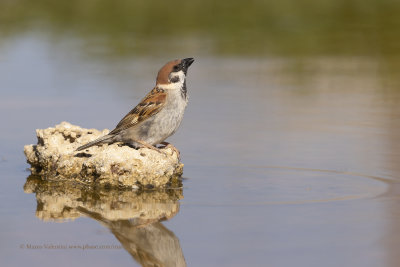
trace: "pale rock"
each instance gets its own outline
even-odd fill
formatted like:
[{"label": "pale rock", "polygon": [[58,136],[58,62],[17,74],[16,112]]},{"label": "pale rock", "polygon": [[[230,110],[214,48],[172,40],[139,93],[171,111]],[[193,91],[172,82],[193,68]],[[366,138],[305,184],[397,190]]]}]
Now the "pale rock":
[{"label": "pale rock", "polygon": [[83,151],[75,151],[78,147],[107,134],[109,130],[84,129],[66,122],[62,122],[53,128],[41,129],[36,130],[38,141],[37,145],[26,145],[24,149],[32,174],[41,176],[43,180],[56,181],[71,181],[93,186],[102,186],[138,188],[157,188],[176,187],[181,185],[180,177],[183,171],[183,165],[175,148],[171,145],[160,149],[161,153],[155,150],[145,148],[135,149],[119,143],[109,145],[93,146]]}]

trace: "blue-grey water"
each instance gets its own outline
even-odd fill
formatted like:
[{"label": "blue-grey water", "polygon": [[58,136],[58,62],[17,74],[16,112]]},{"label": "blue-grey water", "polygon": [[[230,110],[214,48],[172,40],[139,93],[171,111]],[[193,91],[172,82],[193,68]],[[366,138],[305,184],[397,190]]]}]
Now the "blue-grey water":
[{"label": "blue-grey water", "polygon": [[[400,180],[399,79],[392,73],[398,73],[396,66],[373,56],[343,55],[273,56],[214,55],[194,48],[191,55],[177,52],[109,57],[97,57],[104,52],[91,49],[73,36],[55,38],[34,30],[8,38],[0,47],[0,178],[0,254],[2,266],[138,266],[156,262],[161,266],[173,266],[174,259],[187,266],[399,266],[398,246],[400,242],[399,185]],[[81,209],[75,209],[73,216],[65,209],[58,220],[43,220],[43,211],[50,213],[59,206],[73,205],[55,191],[34,193],[23,190],[30,172],[23,153],[23,145],[36,143],[35,129],[47,128],[65,121],[88,128],[110,129],[153,87],[157,70],[169,59],[192,56],[197,60],[190,69],[187,82],[190,98],[183,122],[177,133],[168,140],[180,150],[184,166],[183,199],[174,202],[179,211],[166,220],[153,222],[139,228],[134,226],[120,227],[111,219],[107,223]],[[116,249],[45,248],[52,245],[113,245]],[[158,257],[158,237],[165,237],[171,258]],[[145,234],[139,231],[148,231],[155,235]]]}]

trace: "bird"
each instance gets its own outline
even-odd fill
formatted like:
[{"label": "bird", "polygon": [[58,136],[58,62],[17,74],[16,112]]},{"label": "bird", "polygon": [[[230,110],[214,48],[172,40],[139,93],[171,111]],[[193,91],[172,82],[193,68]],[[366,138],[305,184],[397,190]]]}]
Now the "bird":
[{"label": "bird", "polygon": [[77,148],[76,151],[80,151],[96,145],[109,144],[120,142],[127,144],[135,148],[140,148],[145,147],[159,151],[156,145],[162,143],[169,144],[163,141],[176,132],[181,123],[188,100],[186,81],[187,72],[189,67],[194,62],[194,58],[186,58],[169,61],[159,71],[156,80],[156,86],[127,114],[126,114],[113,130],[106,135]]}]

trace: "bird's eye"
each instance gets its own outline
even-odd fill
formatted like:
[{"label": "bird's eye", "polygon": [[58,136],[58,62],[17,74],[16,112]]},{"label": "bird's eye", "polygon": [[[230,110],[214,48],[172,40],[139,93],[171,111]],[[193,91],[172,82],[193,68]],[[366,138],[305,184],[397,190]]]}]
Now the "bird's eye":
[{"label": "bird's eye", "polygon": [[177,65],[176,64],[173,68],[173,72],[174,70],[175,72],[179,70],[179,66]]}]

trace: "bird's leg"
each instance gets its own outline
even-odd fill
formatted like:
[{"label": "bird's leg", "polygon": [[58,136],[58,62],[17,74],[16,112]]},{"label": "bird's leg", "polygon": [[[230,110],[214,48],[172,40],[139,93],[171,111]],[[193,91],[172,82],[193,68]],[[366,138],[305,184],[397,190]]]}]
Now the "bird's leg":
[{"label": "bird's leg", "polygon": [[161,150],[154,146],[143,141],[139,140],[133,140],[137,143],[143,146],[143,147],[147,147],[146,148],[154,150],[160,153],[164,153]]},{"label": "bird's leg", "polygon": [[168,147],[172,149],[178,156],[178,159],[180,159],[180,152],[176,147],[169,143],[164,141],[164,142],[159,143],[165,146],[164,148],[168,148]]}]

